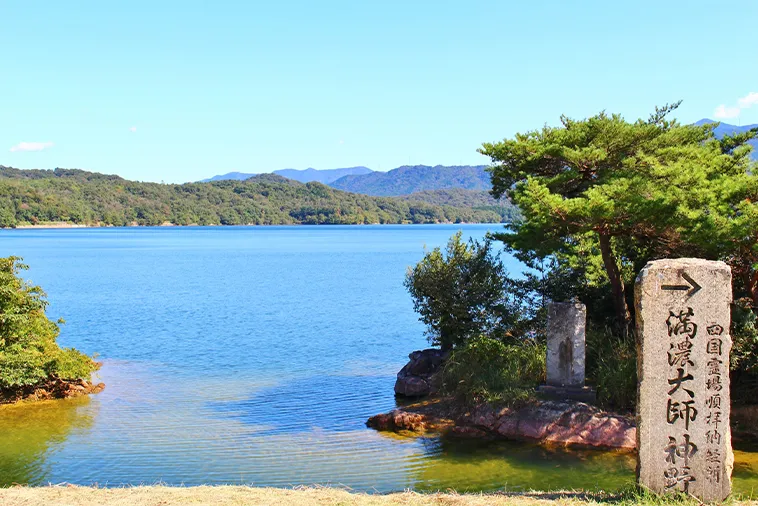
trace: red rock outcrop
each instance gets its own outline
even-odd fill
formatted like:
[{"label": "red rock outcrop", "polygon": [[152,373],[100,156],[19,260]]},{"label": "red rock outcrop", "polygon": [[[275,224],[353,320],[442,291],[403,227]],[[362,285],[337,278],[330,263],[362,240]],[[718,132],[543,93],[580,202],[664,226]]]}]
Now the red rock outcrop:
[{"label": "red rock outcrop", "polygon": [[603,411],[587,404],[573,401],[536,401],[520,408],[499,408],[484,404],[468,410],[464,409],[448,400],[413,405],[370,418],[366,425],[379,430],[422,432],[432,430],[464,437],[496,437],[515,440],[528,440],[554,445],[614,448],[632,450],[636,448],[636,426],[631,418]]}]

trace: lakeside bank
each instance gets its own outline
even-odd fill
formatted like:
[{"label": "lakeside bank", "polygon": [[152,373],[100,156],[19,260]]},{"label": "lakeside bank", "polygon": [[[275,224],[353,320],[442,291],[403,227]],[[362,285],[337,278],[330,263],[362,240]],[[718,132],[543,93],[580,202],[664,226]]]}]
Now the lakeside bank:
[{"label": "lakeside bank", "polygon": [[[189,504],[196,505],[247,505],[251,506],[276,505],[308,506],[317,505],[391,506],[395,505],[414,506],[538,506],[613,504],[618,506],[635,505],[695,505],[700,503],[693,499],[671,499],[633,492],[618,494],[588,494],[580,492],[564,492],[548,493],[544,492],[476,494],[436,493],[430,494],[407,492],[378,495],[355,493],[343,489],[326,487],[289,489],[247,487],[243,486],[209,486],[187,487],[147,486],[123,488],[99,488],[64,485],[34,488],[30,487],[14,487],[0,490],[0,502],[6,506],[31,506],[36,505],[65,506],[135,506],[160,505],[164,506]],[[735,497],[727,500],[727,504],[738,506],[757,506],[758,500]]]}]

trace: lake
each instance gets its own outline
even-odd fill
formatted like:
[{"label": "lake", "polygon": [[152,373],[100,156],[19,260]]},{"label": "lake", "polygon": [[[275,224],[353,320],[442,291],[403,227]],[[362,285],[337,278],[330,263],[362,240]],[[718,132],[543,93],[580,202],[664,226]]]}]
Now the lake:
[{"label": "lake", "polygon": [[[235,227],[26,230],[0,231],[0,256],[18,255],[32,268],[23,275],[45,289],[50,297],[49,317],[66,319],[59,342],[99,356],[104,365],[98,375],[108,385],[102,393],[84,398],[0,408],[0,485],[62,483],[110,486],[126,484],[249,484],[258,486],[339,485],[362,491],[439,490],[617,489],[634,482],[634,456],[616,452],[552,450],[520,443],[487,443],[432,437],[415,438],[376,432],[365,427],[367,417],[394,408],[393,381],[411,351],[428,346],[403,283],[406,268],[420,260],[426,247],[441,246],[460,228],[466,236],[480,238],[501,225]],[[738,451],[734,489],[745,494],[758,489],[758,454]],[[511,272],[521,271],[515,259],[505,258]]]}]

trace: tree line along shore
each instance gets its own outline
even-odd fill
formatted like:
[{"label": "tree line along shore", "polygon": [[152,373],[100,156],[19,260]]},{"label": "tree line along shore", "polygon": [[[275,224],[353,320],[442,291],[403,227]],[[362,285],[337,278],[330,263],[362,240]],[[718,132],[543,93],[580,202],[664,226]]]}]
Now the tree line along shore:
[{"label": "tree line along shore", "polygon": [[498,201],[485,192],[455,188],[395,197],[379,197],[344,192],[316,182],[302,183],[271,174],[262,174],[243,181],[233,180],[178,184],[162,184],[130,181],[114,175],[107,175],[74,169],[24,170],[0,166],[0,227],[9,228],[24,226],[67,224],[97,226],[219,225],[357,224],[496,223],[511,220],[516,214],[515,207],[505,199]]}]

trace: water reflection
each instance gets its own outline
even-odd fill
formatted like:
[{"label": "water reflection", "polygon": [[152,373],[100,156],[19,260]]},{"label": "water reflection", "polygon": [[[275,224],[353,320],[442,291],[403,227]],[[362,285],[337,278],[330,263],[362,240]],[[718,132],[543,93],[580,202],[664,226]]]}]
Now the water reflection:
[{"label": "water reflection", "polygon": [[483,441],[449,438],[431,438],[424,444],[427,451],[425,465],[414,472],[414,488],[423,491],[454,489],[460,492],[473,492],[497,490],[517,491],[582,489],[587,491],[620,489],[634,480],[635,457],[627,453],[592,450],[572,450],[560,448],[553,449],[524,443]]},{"label": "water reflection", "polygon": [[0,406],[0,481],[0,485],[21,484],[37,485],[46,483],[58,449],[65,440],[75,434],[86,434],[92,427],[95,414],[90,409],[90,397]]}]

